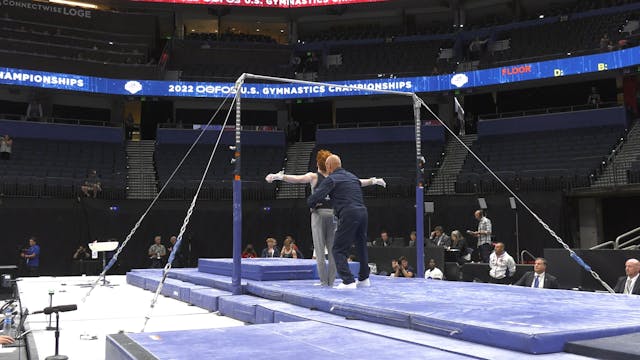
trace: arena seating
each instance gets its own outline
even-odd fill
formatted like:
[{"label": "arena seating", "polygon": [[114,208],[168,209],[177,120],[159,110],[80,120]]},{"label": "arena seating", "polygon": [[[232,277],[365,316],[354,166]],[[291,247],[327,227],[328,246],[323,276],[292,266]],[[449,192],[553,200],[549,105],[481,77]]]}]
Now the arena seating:
[{"label": "arena seating", "polygon": [[[285,152],[283,147],[271,146],[243,146],[242,155],[243,196],[252,199],[275,198],[275,185],[267,184],[264,180],[265,174],[282,169]],[[194,195],[214,145],[197,145],[185,163],[168,186],[164,197],[181,199],[190,197]],[[233,152],[226,146],[220,146],[217,151],[201,192],[201,197],[205,199],[231,199],[232,195],[233,165],[230,161],[233,157]],[[155,156],[156,167],[161,186],[166,182],[190,146],[186,144],[161,144],[157,145]]]},{"label": "arena seating", "polygon": [[90,170],[95,169],[100,177],[103,190],[100,198],[124,198],[126,178],[126,163],[123,143],[110,143],[14,138],[12,158],[8,161],[0,161],[0,192],[6,196],[23,196],[69,198],[74,198],[80,195],[80,186]]},{"label": "arena seating", "polygon": [[[611,151],[623,133],[622,126],[602,126],[587,128],[488,136],[481,136],[472,148],[496,173],[507,185],[519,190],[551,191],[590,186],[590,174],[595,174],[602,162]],[[487,192],[504,191],[495,179],[473,158],[468,157],[456,180],[456,192]]]},{"label": "arena seating", "polygon": [[[14,11],[10,17],[6,14],[0,21],[2,32],[0,39],[1,66],[40,70],[43,61],[48,62],[47,70],[71,73],[120,77],[155,78],[156,74],[156,64],[149,64],[154,54],[155,36],[153,31],[149,33],[148,29],[134,30],[120,24],[111,24],[109,20],[109,12],[100,13],[102,16],[88,23],[79,21],[74,23],[53,15],[51,19],[43,20],[31,14]],[[137,16],[136,21],[146,22],[139,18],[156,21],[153,17]],[[119,22],[126,21],[125,17],[119,17]]]},{"label": "arena seating", "polygon": [[640,183],[640,159],[636,159],[635,161],[631,163],[631,166],[629,170],[627,170],[627,177],[628,183],[632,183],[635,184]]},{"label": "arena seating", "polygon": [[259,42],[240,42],[187,40],[174,40],[172,44],[172,54],[167,65],[169,70],[183,70],[182,79],[187,80],[201,79],[235,81],[243,72],[284,77],[293,77],[293,71],[290,65],[292,50],[290,46]]}]

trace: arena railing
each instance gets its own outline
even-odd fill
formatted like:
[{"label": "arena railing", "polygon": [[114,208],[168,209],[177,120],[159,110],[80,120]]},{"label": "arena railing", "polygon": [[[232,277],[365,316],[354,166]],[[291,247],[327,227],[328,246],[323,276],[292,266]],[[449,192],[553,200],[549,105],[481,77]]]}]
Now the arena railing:
[{"label": "arena railing", "polygon": [[63,124],[96,126],[111,127],[119,127],[122,125],[112,123],[108,121],[103,121],[87,119],[76,119],[57,117],[43,117],[36,120],[32,120],[26,119],[26,115],[12,114],[4,114],[0,113],[0,119],[3,120],[28,121],[36,122],[51,123]]},{"label": "arena railing", "polygon": [[479,120],[491,120],[496,119],[517,117],[535,115],[580,111],[585,110],[590,110],[602,108],[608,108],[620,106],[620,104],[616,102],[603,102],[597,105],[586,104],[578,105],[572,105],[544,108],[540,108],[528,110],[505,112],[493,114],[483,114],[478,116]]}]

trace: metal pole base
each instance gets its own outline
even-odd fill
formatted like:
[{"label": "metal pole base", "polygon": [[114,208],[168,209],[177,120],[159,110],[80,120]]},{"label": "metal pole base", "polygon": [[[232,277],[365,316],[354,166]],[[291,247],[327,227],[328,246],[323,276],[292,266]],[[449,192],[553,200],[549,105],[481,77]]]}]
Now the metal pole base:
[{"label": "metal pole base", "polygon": [[54,356],[49,356],[44,359],[46,360],[68,360],[68,357],[64,355],[52,355]]},{"label": "metal pole base", "polygon": [[46,329],[47,331],[51,331],[56,330],[56,327],[51,326],[47,326]]}]

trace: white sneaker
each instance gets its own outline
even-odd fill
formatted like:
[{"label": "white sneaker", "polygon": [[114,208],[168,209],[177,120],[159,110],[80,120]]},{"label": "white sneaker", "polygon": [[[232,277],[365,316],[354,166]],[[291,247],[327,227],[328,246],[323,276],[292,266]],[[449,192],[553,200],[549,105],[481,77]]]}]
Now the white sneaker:
[{"label": "white sneaker", "polygon": [[366,279],[361,281],[357,280],[356,279],[356,284],[357,288],[364,288],[371,287],[371,284],[369,278]]},{"label": "white sneaker", "polygon": [[357,287],[356,281],[352,283],[348,284],[341,283],[338,285],[333,288],[335,289],[341,290],[350,289],[356,289]]}]

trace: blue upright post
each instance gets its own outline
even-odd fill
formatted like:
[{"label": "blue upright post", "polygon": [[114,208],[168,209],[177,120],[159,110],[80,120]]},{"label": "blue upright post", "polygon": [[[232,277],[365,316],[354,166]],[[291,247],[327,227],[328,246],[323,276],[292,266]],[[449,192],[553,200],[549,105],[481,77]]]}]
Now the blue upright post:
[{"label": "blue upright post", "polygon": [[233,262],[232,281],[233,295],[241,295],[241,273],[242,229],[242,194],[241,171],[241,94],[241,89],[244,79],[243,75],[236,83],[236,89],[237,93],[236,102],[235,146],[234,157],[235,165],[233,183]]},{"label": "blue upright post", "polygon": [[424,264],[424,174],[423,172],[426,165],[426,161],[423,162],[423,158],[421,152],[421,124],[420,115],[421,103],[415,94],[413,105],[415,123],[416,141],[416,225],[416,262],[417,276],[422,277],[425,271]]}]

